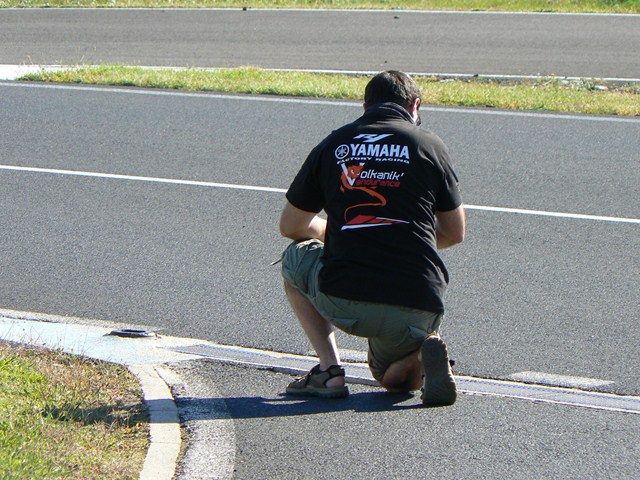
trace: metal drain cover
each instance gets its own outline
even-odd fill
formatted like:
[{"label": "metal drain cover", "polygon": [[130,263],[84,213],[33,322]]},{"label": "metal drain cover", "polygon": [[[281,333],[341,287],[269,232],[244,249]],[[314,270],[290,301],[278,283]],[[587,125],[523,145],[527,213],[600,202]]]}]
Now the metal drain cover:
[{"label": "metal drain cover", "polygon": [[139,329],[123,329],[121,330],[112,330],[108,335],[130,338],[145,338],[155,336],[149,332],[145,330]]}]

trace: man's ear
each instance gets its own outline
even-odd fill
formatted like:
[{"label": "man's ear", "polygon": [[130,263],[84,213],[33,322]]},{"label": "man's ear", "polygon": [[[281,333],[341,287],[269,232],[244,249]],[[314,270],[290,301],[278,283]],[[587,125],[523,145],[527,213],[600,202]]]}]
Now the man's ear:
[{"label": "man's ear", "polygon": [[421,104],[421,100],[420,98],[416,98],[409,108],[408,110],[410,114],[416,122],[419,117],[419,107]]}]

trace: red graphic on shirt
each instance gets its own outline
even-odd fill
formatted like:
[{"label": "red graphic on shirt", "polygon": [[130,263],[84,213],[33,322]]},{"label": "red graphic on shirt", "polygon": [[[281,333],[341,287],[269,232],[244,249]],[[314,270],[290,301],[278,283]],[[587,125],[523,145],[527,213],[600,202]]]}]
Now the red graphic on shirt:
[{"label": "red graphic on shirt", "polygon": [[353,205],[345,209],[344,216],[345,224],[342,229],[348,229],[380,226],[385,225],[390,225],[398,223],[408,223],[408,222],[369,215],[358,215],[347,221],[348,214],[352,209],[363,207],[384,207],[387,203],[387,199],[381,194],[373,189],[377,187],[370,188],[363,186],[356,186],[356,181],[360,176],[364,168],[364,164],[346,166],[342,164],[341,184],[340,191],[351,190],[360,190],[378,200],[374,202],[369,202]]},{"label": "red graphic on shirt", "polygon": [[343,171],[341,175],[342,182],[341,191],[345,189],[362,191],[372,196],[378,200],[377,202],[369,203],[363,203],[351,206],[346,209],[344,213],[344,218],[347,222],[347,215],[349,211],[355,208],[369,206],[383,206],[387,204],[386,198],[371,188],[360,186],[354,186],[355,181],[360,175],[364,167],[364,164],[348,166],[342,165]]},{"label": "red graphic on shirt", "polygon": [[351,229],[373,227],[403,223],[409,223],[406,221],[400,220],[361,214],[362,215],[358,215],[346,223],[342,228],[342,230]]}]

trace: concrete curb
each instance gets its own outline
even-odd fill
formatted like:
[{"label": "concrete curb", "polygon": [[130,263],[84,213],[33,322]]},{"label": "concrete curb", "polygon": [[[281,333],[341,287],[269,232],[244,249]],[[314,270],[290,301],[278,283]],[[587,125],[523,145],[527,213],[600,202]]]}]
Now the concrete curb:
[{"label": "concrete curb", "polygon": [[148,407],[150,418],[150,445],[139,478],[141,480],[170,480],[174,478],[178,456],[180,455],[181,443],[180,426],[178,412],[174,399],[167,385],[157,372],[156,367],[149,365],[131,365],[127,368],[137,377],[143,390],[144,400]]},{"label": "concrete curb", "polygon": [[173,352],[168,348],[178,345],[202,343],[201,340],[152,337],[136,339],[108,335],[115,325],[111,322],[100,326],[83,322],[76,323],[77,319],[41,314],[0,309],[0,339],[25,344],[56,348],[71,354],[83,356],[126,366],[139,382],[143,393],[143,399],[149,410],[150,443],[140,476],[140,480],[172,480],[175,476],[177,462],[182,447],[180,422],[177,407],[167,383],[164,379],[170,372],[161,366],[169,362],[203,357],[199,355],[189,355]]}]

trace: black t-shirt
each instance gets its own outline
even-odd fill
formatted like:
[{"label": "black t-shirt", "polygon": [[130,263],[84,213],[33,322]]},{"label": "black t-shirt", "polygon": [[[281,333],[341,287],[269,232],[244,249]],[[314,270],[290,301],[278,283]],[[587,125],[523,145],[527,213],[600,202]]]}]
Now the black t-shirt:
[{"label": "black t-shirt", "polygon": [[333,132],[312,150],[286,194],[288,201],[297,208],[311,212],[326,211],[328,220],[319,286],[322,293],[348,299],[405,306],[439,313],[444,310],[443,295],[448,279],[448,272],[437,251],[435,236],[435,211],[451,211],[462,204],[457,178],[451,167],[446,146],[434,133],[416,126],[406,110],[393,103],[373,105],[357,120]]}]

